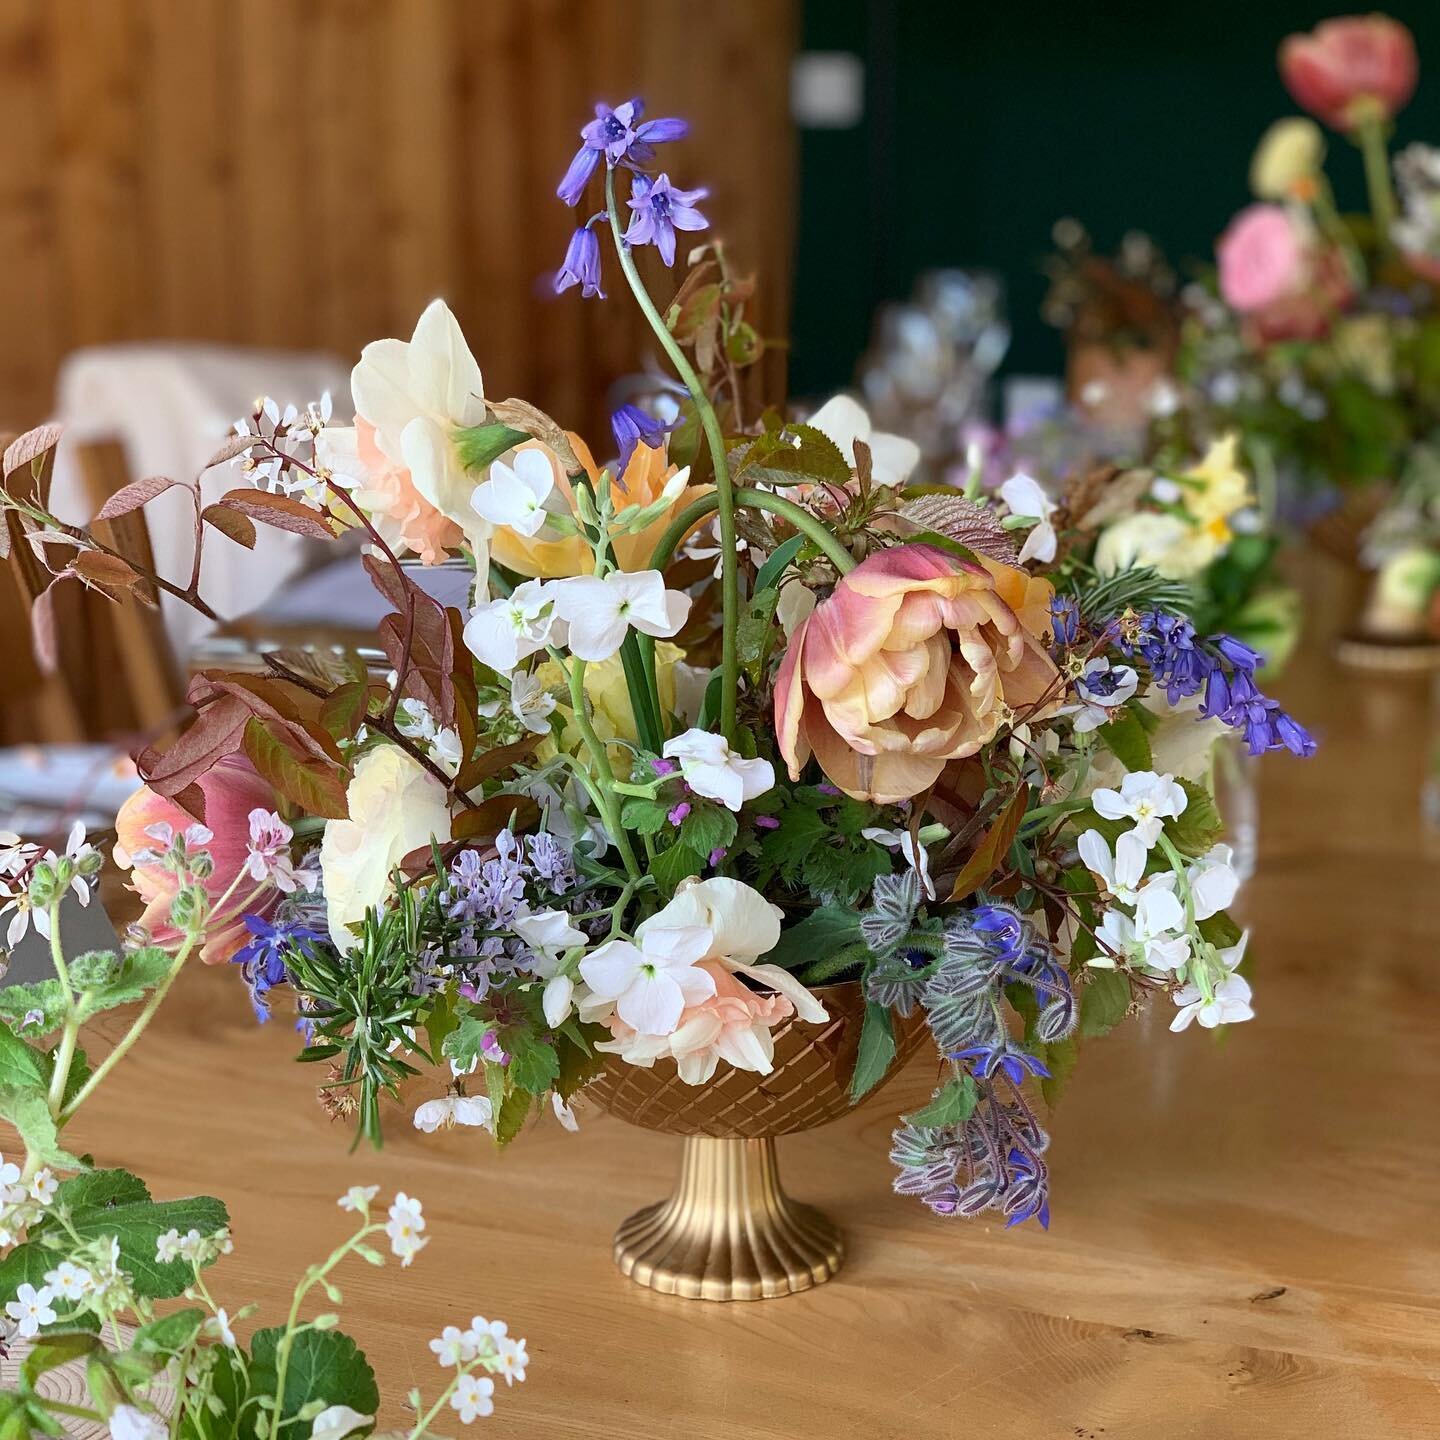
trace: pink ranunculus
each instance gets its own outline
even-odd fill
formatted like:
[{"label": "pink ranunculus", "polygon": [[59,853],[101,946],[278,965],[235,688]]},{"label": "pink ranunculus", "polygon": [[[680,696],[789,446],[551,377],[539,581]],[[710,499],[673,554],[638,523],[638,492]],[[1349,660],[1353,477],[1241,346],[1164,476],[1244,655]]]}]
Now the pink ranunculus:
[{"label": "pink ranunculus", "polygon": [[1310,237],[1285,207],[1273,204],[1254,204],[1241,211],[1230,223],[1217,245],[1221,295],[1232,308],[1243,314],[1255,313],[1303,292],[1308,284]]},{"label": "pink ranunculus", "polygon": [[[156,944],[169,949],[177,948],[183,936],[170,923],[169,910],[179,883],[174,873],[155,863],[131,863],[137,853],[164,849],[148,831],[153,826],[167,824],[178,834],[194,823],[193,817],[173,801],[144,786],[129,796],[117,815],[114,854],[117,863],[132,871],[132,888],[147,905],[140,921]],[[232,755],[221,760],[197,782],[205,797],[205,825],[214,835],[202,848],[210,854],[215,868],[204,884],[213,903],[246,867],[250,838],[250,813],[255,809],[273,810],[277,801],[274,790],[242,755]],[[283,897],[272,884],[251,899],[256,885],[248,878],[242,879],[224,912],[212,919],[199,955],[206,964],[227,962],[250,938],[243,919],[245,912],[268,918]]]},{"label": "pink ranunculus", "polygon": [[1048,583],[993,561],[972,564],[932,545],[904,544],[873,554],[840,580],[833,593],[796,629],[776,679],[775,720],[778,744],[795,780],[813,752],[829,780],[853,797],[889,804],[912,798],[935,782],[949,761],[973,755],[993,738],[1007,717],[1051,702],[1058,673],[1044,646],[1052,591]]},{"label": "pink ranunculus", "polygon": [[1389,120],[1412,98],[1418,79],[1418,59],[1413,37],[1407,27],[1388,16],[1375,14],[1335,18],[1321,23],[1310,33],[1290,35],[1282,42],[1278,56],[1281,78],[1296,102],[1337,130],[1350,131],[1367,118]]},{"label": "pink ranunculus", "polygon": [[772,1069],[774,1050],[773,1029],[795,1013],[795,1005],[783,995],[762,995],[746,987],[721,960],[708,960],[698,965],[714,979],[715,994],[684,1010],[675,1029],[666,1036],[641,1035],[612,1013],[608,1020],[613,1039],[599,1043],[598,1049],[618,1054],[629,1063],[649,1067],[657,1058],[674,1057],[680,1079],[691,1086],[708,1082],[722,1059],[735,1068],[765,1074]]}]

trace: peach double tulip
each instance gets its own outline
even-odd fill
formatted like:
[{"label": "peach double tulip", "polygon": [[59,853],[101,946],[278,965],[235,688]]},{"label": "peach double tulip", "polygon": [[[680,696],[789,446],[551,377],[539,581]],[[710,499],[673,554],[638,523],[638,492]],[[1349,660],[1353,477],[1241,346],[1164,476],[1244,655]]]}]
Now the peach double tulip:
[{"label": "peach double tulip", "polygon": [[1012,715],[1049,702],[1058,673],[1044,646],[1052,588],[1047,582],[987,559],[974,564],[929,544],[909,544],[877,552],[850,571],[796,631],[777,676],[774,715],[780,750],[795,780],[813,752],[828,779],[852,797],[888,804],[912,798],[934,782],[949,761],[976,754]]}]

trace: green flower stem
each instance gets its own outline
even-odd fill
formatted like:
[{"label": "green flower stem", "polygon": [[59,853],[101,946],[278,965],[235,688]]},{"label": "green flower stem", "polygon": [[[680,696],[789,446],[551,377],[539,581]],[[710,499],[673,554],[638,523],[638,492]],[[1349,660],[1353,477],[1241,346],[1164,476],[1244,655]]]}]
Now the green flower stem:
[{"label": "green flower stem", "polygon": [[281,1423],[281,1411],[288,1368],[294,1340],[299,1329],[298,1322],[299,1311],[305,1296],[363,1241],[384,1231],[384,1224],[369,1222],[367,1210],[367,1223],[348,1240],[334,1251],[322,1265],[310,1267],[296,1285],[292,1297],[292,1303],[278,1351],[275,1403],[270,1429],[270,1440],[278,1440]]},{"label": "green flower stem", "polygon": [[[743,487],[735,490],[735,499],[741,505],[767,512],[785,520],[806,535],[843,575],[855,567],[855,560],[826,527],[807,510],[783,497],[764,491]],[[657,544],[651,558],[651,568],[662,569],[668,563],[678,545],[693,526],[718,507],[718,498],[712,493],[696,500],[675,519]]]},{"label": "green flower stem", "polygon": [[1390,247],[1390,228],[1396,217],[1397,205],[1391,177],[1386,137],[1387,123],[1381,115],[1363,119],[1355,129],[1354,138],[1361,151],[1370,206],[1377,232],[1377,248],[1384,250]]},{"label": "green flower stem", "polygon": [[460,1380],[478,1369],[482,1369],[491,1374],[491,1361],[499,1357],[481,1354],[474,1360],[458,1367],[454,1374],[433,1405],[417,1422],[416,1426],[408,1435],[407,1440],[418,1440],[429,1432],[429,1426],[447,1403],[457,1387]]},{"label": "green flower stem", "polygon": [[[57,974],[61,979],[67,1002],[66,1013],[61,1039],[52,1056],[52,1077],[48,1097],[48,1105],[52,1118],[59,1118],[78,1039],[79,1029],[78,1013],[60,941],[60,900],[57,899],[49,908],[51,956]],[[27,1154],[27,1172],[32,1157]]]},{"label": "green flower stem", "polygon": [[645,289],[627,242],[623,238],[615,195],[613,170],[606,169],[606,205],[613,238],[623,273],[637,302],[695,405],[712,459],[720,534],[723,616],[720,715],[721,730],[727,740],[735,739],[739,672],[738,645],[740,598],[735,508],[737,499],[731,483],[724,439],[715,411],[696,373]]},{"label": "green flower stem", "polygon": [[596,790],[594,794],[611,835],[620,851],[627,874],[633,879],[640,879],[641,872],[629,837],[620,820],[620,810],[613,788],[614,776],[605,747],[598,737],[588,716],[583,682],[586,662],[577,658],[568,667],[557,652],[551,652],[567,676],[575,722],[590,753],[595,769]]}]

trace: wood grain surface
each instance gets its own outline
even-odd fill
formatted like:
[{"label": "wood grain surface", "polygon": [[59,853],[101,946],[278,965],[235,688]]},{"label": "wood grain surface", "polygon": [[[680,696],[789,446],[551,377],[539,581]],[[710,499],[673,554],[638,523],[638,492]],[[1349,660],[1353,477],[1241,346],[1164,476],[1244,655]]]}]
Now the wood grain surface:
[{"label": "wood grain surface", "polygon": [[759,1304],[716,1306],[665,1298],[629,1285],[610,1266],[609,1237],[622,1217],[668,1190],[679,1145],[588,1111],[576,1136],[546,1118],[502,1157],[473,1133],[420,1137],[399,1116],[384,1154],[346,1154],[349,1136],[322,1116],[285,1021],[256,1028],[234,974],[188,974],[153,1037],[142,1045],[75,1125],[75,1146],[139,1170],[160,1196],[210,1190],[231,1204],[238,1247],[213,1282],[231,1305],[256,1299],[274,1324],[288,1276],[329,1249],[344,1227],[334,1199],[349,1183],[372,1181],[422,1197],[433,1240],[410,1271],[360,1269],[345,1282],[345,1323],[369,1353],[393,1402],[414,1382],[433,1392],[439,1373],[425,1343],[443,1324],[497,1314],[530,1340],[531,1380],[501,1400],[485,1432],[517,1437],[621,1436],[789,1440],[793,1437],[1024,1437],[1028,1440],[1274,1440],[1307,1437],[1402,1440],[1440,1435],[1440,973],[1437,865],[1420,854],[1417,794],[1432,718],[1425,684],[1363,680],[1334,668],[1315,639],[1281,687],[1284,699],[1322,734],[1321,755],[1308,765],[1280,755],[1264,765],[1261,867],[1241,906],[1254,935],[1258,1019],[1224,1036],[1167,1032],[1168,1005],[1089,1047],[1054,1120],[1052,1231],[938,1220],[890,1193],[886,1149],[893,1113],[929,1094],[934,1063],[921,1060],[879,1101],[831,1127],[780,1143],[787,1188],[843,1223],[851,1248],[839,1278],[814,1292]]},{"label": "wood grain surface", "polygon": [[[0,0],[0,425],[25,430],[48,416],[57,363],[75,347],[125,340],[192,339],[274,347],[331,349],[349,359],[371,338],[408,334],[425,303],[443,294],[458,314],[494,398],[522,394],[606,450],[605,387],[619,375],[638,371],[652,348],[611,257],[607,305],[547,291],[578,217],[553,195],[596,100],[645,96],[651,116],[680,113],[692,121],[692,137],[663,156],[677,184],[709,186],[708,214],[741,270],[758,269],[757,325],[766,336],[786,334],[795,194],[788,75],[798,25],[795,0],[197,0]],[[645,257],[646,274],[663,302],[677,283]],[[783,352],[775,351],[768,379],[783,376]]]}]

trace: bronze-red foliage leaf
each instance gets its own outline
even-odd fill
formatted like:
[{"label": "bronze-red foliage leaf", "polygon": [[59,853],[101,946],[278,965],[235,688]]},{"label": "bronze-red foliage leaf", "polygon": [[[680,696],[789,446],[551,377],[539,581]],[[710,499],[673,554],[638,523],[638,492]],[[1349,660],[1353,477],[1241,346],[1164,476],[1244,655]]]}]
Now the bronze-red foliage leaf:
[{"label": "bronze-red foliage leaf", "polygon": [[965,899],[983,886],[1002,865],[1015,838],[1028,807],[1029,789],[1022,785],[977,844],[975,849],[955,879],[949,899],[953,902]]},{"label": "bronze-red foliage leaf", "polygon": [[268,726],[258,716],[250,716],[243,729],[243,749],[258,772],[284,798],[307,814],[331,818],[347,818],[346,798],[347,775],[343,768],[302,748],[288,731],[280,731]]},{"label": "bronze-red foliage leaf", "polygon": [[309,538],[331,540],[335,538],[335,531],[316,510],[289,496],[253,489],[236,489],[226,493],[217,504],[230,508],[255,521]]}]

